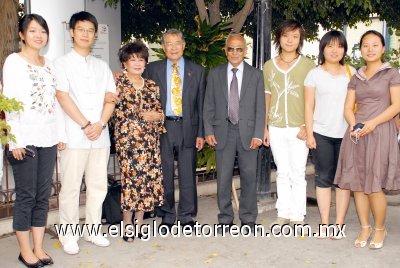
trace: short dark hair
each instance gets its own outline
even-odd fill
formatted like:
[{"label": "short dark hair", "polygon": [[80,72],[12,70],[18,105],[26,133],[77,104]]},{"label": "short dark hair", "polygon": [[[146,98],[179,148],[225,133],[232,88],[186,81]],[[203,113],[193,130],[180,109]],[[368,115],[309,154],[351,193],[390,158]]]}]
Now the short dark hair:
[{"label": "short dark hair", "polygon": [[140,40],[134,40],[136,41],[132,42],[126,44],[122,47],[119,49],[118,54],[119,59],[121,63],[123,63],[127,61],[134,55],[135,55],[139,58],[143,58],[146,62],[147,64],[149,55],[148,47]]},{"label": "short dark hair", "polygon": [[344,52],[343,56],[339,62],[342,65],[344,65],[344,61],[346,53],[347,53],[348,45],[346,39],[344,35],[341,31],[334,30],[327,32],[321,39],[319,45],[319,49],[318,64],[321,65],[325,63],[324,50],[326,46],[332,43],[336,43],[337,42],[339,46],[344,48]]},{"label": "short dark hair", "polygon": [[363,34],[360,39],[360,48],[361,50],[362,43],[365,36],[370,35],[370,34],[375,35],[379,37],[383,46],[385,46],[385,41],[384,37],[380,32],[373,30],[369,30]]},{"label": "short dark hair", "polygon": [[[45,30],[48,36],[48,38],[47,43],[49,40],[49,29],[46,20],[41,16],[37,14],[25,14],[19,21],[18,30],[21,34],[25,35],[30,23],[34,20],[35,21]],[[25,45],[25,41],[23,40],[22,41]]]},{"label": "short dark hair", "polygon": [[299,29],[300,33],[300,42],[298,47],[295,51],[299,54],[301,54],[301,50],[304,42],[305,37],[305,33],[304,29],[301,24],[297,21],[292,19],[289,19],[284,21],[279,25],[275,31],[274,36],[274,44],[280,55],[282,53],[282,49],[280,43],[280,39],[283,34],[288,31],[293,31]]},{"label": "short dark hair", "polygon": [[80,21],[87,21],[92,22],[95,28],[95,32],[97,32],[98,28],[98,23],[96,17],[90,13],[85,11],[81,11],[72,15],[70,19],[69,24],[70,29],[75,29],[76,24]]}]

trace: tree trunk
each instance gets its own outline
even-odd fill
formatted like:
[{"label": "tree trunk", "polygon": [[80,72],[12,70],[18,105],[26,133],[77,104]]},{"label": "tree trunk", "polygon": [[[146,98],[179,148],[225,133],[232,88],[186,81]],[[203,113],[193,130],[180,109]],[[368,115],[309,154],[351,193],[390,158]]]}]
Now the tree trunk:
[{"label": "tree trunk", "polygon": [[253,11],[254,7],[254,1],[252,0],[246,0],[246,2],[242,9],[229,20],[231,23],[232,21],[232,32],[237,33],[239,33],[243,26],[249,14]]},{"label": "tree trunk", "polygon": [[18,5],[17,1],[13,0],[1,0],[0,3],[0,64],[0,78],[2,78],[2,67],[7,56],[13,52],[15,52],[19,49],[18,46]]},{"label": "tree trunk", "polygon": [[204,0],[195,0],[198,11],[199,12],[200,20],[202,23],[205,19],[207,23],[208,24],[210,23],[209,18],[207,11],[207,9]]},{"label": "tree trunk", "polygon": [[220,4],[220,0],[214,0],[214,1],[208,4],[208,8],[210,20],[210,25],[212,26],[220,22],[221,21]]}]

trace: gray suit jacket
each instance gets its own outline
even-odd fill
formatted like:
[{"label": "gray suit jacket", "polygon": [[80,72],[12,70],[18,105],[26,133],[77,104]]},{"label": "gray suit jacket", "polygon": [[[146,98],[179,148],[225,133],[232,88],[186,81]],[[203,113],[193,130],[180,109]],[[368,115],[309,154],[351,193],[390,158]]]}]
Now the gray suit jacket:
[{"label": "gray suit jacket", "polygon": [[[183,122],[183,138],[185,147],[195,147],[196,137],[204,137],[203,118],[202,120],[203,110],[203,105],[205,90],[205,72],[203,67],[185,59],[183,92],[182,95],[183,102],[182,106]],[[167,65],[167,60],[162,60],[154,62],[148,64],[143,75],[145,77],[154,80],[160,88],[160,96],[161,104],[165,114],[167,96],[167,78]]]},{"label": "gray suit jacket", "polygon": [[[240,94],[239,109],[239,128],[240,138],[244,148],[250,151],[251,138],[258,138],[262,140],[265,126],[265,104],[264,85],[262,71],[244,62],[243,77]],[[225,147],[228,130],[228,88],[227,73],[228,63],[218,66],[210,71],[208,77],[203,112],[204,127],[206,136],[211,135],[215,135],[217,142],[216,149],[221,150]]]}]

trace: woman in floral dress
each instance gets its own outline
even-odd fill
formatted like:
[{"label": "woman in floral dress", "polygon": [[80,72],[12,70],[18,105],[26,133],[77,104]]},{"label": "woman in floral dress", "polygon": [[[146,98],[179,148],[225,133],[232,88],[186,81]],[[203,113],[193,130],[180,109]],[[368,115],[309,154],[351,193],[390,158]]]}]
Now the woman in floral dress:
[{"label": "woman in floral dress", "polygon": [[[123,46],[119,51],[119,58],[124,68],[123,74],[116,81],[118,97],[120,100],[115,109],[114,116],[115,129],[114,134],[118,159],[121,170],[121,206],[123,213],[123,220],[125,227],[125,233],[123,239],[128,242],[133,242],[134,234],[140,237],[140,229],[143,219],[144,212],[152,211],[155,207],[163,205],[163,195],[162,176],[159,139],[161,134],[165,132],[163,116],[160,100],[159,88],[154,81],[142,78],[142,74],[148,59],[148,49],[140,40]],[[132,218],[133,212],[135,212],[136,227],[133,231]]]}]

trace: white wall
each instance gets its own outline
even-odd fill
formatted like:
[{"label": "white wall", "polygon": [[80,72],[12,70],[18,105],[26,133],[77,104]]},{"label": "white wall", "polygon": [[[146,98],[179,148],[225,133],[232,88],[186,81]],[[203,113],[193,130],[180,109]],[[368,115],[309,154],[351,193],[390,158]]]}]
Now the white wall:
[{"label": "white wall", "polygon": [[359,44],[360,39],[363,33],[364,34],[366,31],[371,30],[375,30],[383,34],[383,35],[386,39],[385,32],[385,23],[377,18],[371,18],[371,23],[367,25],[364,23],[357,23],[355,27],[349,28],[351,27],[347,27],[346,39],[347,39],[349,50],[349,55],[354,45]]},{"label": "white wall", "polygon": [[[118,59],[117,54],[119,48],[121,43],[121,11],[119,3],[116,9],[110,7],[104,8],[104,0],[86,0],[86,10],[94,15],[97,19],[99,24],[109,24],[109,60],[110,68],[114,71],[121,70],[121,65]],[[121,0],[119,1],[125,1]]]},{"label": "white wall", "polygon": [[110,27],[110,34],[109,38],[110,46],[109,50],[110,52],[110,68],[114,71],[120,69],[120,65],[116,54],[120,46],[121,40],[121,18],[120,5],[118,5],[116,9],[108,7],[104,9],[104,0],[31,0],[31,13],[36,13],[42,15],[46,20],[49,26],[50,32],[50,41],[48,46],[43,50],[43,54],[47,57],[53,60],[58,57],[64,55],[64,32],[65,26],[64,22],[68,22],[72,14],[80,11],[85,10],[93,14],[97,19],[99,24],[108,24]]},{"label": "white wall", "polygon": [[44,17],[48,24],[50,32],[50,40],[48,45],[45,50],[42,51],[46,57],[53,60],[58,57],[64,55],[64,30],[65,24],[62,22],[68,22],[72,14],[80,11],[84,10],[84,0],[67,0],[69,1],[61,0],[31,0],[31,13],[36,13]]}]

